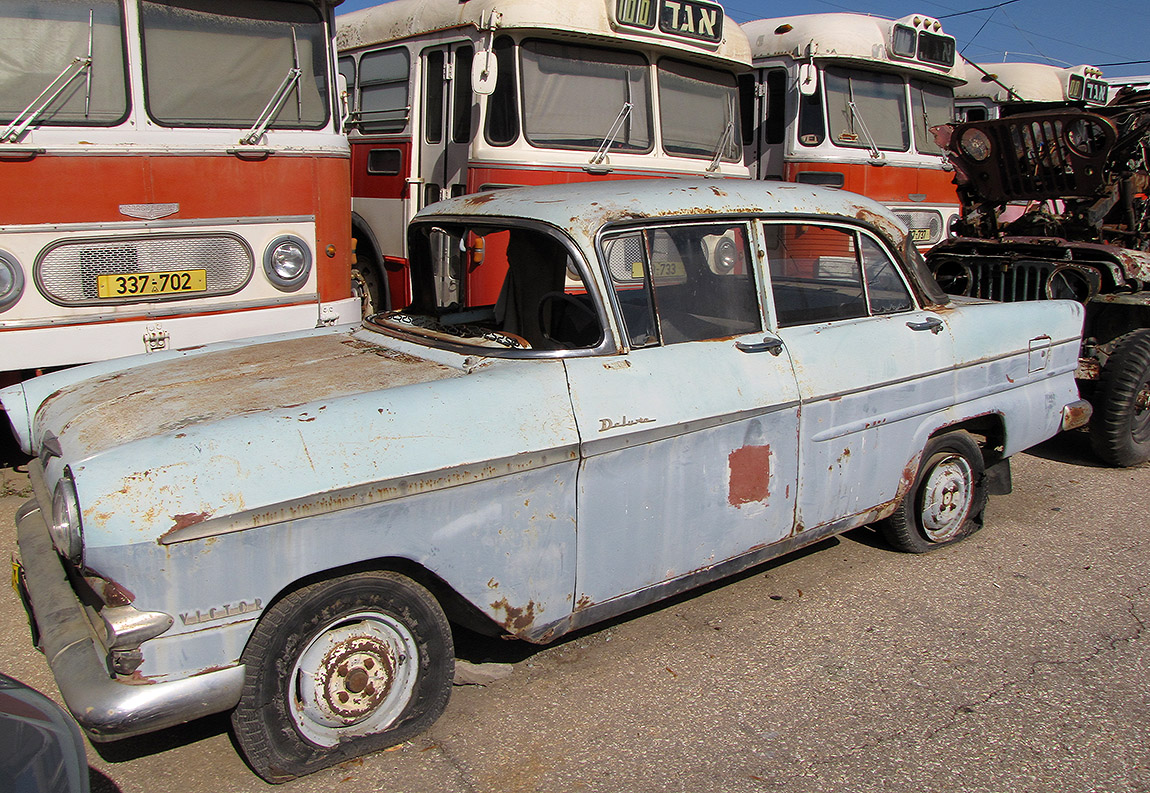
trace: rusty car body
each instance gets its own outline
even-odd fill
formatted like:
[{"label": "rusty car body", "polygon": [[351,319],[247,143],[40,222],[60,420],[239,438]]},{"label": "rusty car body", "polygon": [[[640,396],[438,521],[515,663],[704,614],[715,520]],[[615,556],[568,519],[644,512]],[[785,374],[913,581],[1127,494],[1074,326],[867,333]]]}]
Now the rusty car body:
[{"label": "rusty car body", "polygon": [[1095,414],[1089,431],[1093,448],[1104,461],[1121,467],[1150,461],[1150,199],[1150,91],[1122,89],[1104,107],[1047,107],[994,119],[940,127],[938,134],[954,166],[963,215],[954,230],[960,235],[944,241],[926,255],[930,267],[947,292],[1011,302],[1064,298],[1079,300],[1085,307],[1084,340],[1078,373],[1082,394],[1091,401]]},{"label": "rusty car body", "polygon": [[[1071,300],[1015,306],[945,297],[888,209],[838,190],[763,182],[654,180],[505,190],[442,201],[422,211],[410,226],[414,303],[349,327],[325,328],[55,373],[0,392],[30,464],[36,495],[17,516],[23,577],[44,649],[70,710],[95,740],[113,740],[230,709],[237,742],[257,774],[277,782],[405,739],[437,718],[446,704],[454,667],[450,623],[542,643],[855,527],[877,523],[896,546],[917,553],[958,541],[980,527],[987,493],[1008,492],[1010,456],[1088,418],[1074,382],[1083,308]],[[506,269],[504,289],[494,306],[470,306],[464,294],[467,269]]]}]

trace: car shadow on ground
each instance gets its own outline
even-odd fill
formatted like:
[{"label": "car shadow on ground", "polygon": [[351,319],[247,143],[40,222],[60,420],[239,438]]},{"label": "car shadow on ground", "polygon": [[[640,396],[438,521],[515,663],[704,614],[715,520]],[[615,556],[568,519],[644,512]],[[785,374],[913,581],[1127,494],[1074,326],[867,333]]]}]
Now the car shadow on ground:
[{"label": "car shadow on ground", "polygon": [[1091,447],[1088,427],[1060,433],[1052,438],[1025,451],[1024,453],[1041,459],[1092,468],[1104,468],[1109,467],[1095,455]]}]

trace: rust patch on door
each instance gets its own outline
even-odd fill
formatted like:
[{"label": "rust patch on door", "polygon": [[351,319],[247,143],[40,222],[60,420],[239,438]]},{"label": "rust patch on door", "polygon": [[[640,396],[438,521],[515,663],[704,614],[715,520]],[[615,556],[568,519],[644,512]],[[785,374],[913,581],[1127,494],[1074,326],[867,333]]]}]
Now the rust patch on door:
[{"label": "rust patch on door", "polygon": [[770,473],[770,445],[748,445],[732,451],[728,457],[729,475],[729,503],[735,507],[754,502],[766,503],[769,497]]}]

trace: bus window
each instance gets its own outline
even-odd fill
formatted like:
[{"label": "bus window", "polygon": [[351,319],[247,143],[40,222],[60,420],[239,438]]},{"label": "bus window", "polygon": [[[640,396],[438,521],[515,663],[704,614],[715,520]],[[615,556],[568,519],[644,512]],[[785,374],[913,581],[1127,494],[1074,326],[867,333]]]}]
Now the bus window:
[{"label": "bus window", "polygon": [[452,141],[456,143],[469,143],[472,135],[472,93],[470,80],[473,58],[473,48],[469,46],[461,46],[456,50],[453,86],[452,117]]},{"label": "bus window", "polygon": [[823,114],[821,98],[821,89],[810,96],[801,96],[798,134],[800,143],[805,146],[816,146],[822,143],[825,138],[825,124]]},{"label": "bus window", "polygon": [[425,114],[424,135],[426,143],[440,143],[443,139],[444,114],[443,105],[444,85],[446,76],[444,50],[431,50],[425,55],[424,94],[424,110]]},{"label": "bus window", "polygon": [[514,142],[519,134],[514,45],[511,37],[503,36],[495,40],[494,51],[499,75],[487,109],[485,135],[487,142],[493,145],[508,145]]},{"label": "bus window", "polygon": [[881,73],[872,73],[830,66],[825,72],[825,83],[831,139],[838,146],[854,148],[876,148],[880,150],[908,151],[910,142],[910,135],[907,119],[903,80],[900,76]]},{"label": "bus window", "polygon": [[722,143],[722,158],[728,161],[736,161],[742,157],[735,128],[736,89],[734,76],[729,73],[665,58],[659,65],[658,84],[664,150],[670,154],[699,157],[713,157]]},{"label": "bus window", "polygon": [[915,121],[915,148],[918,152],[942,156],[944,152],[936,143],[930,128],[949,122],[954,117],[953,91],[948,86],[916,80],[911,80],[911,111]]},{"label": "bus window", "polygon": [[787,74],[785,69],[772,69],[767,72],[766,79],[766,100],[767,111],[765,123],[766,144],[779,144],[785,141],[786,118],[785,114],[786,104],[786,92]]},{"label": "bus window", "polygon": [[359,112],[360,128],[366,132],[381,133],[400,132],[404,130],[409,119],[408,81],[410,58],[406,48],[400,47],[366,53],[360,58],[358,101],[354,108]]},{"label": "bus window", "polygon": [[738,88],[739,98],[741,138],[744,146],[752,146],[756,140],[757,121],[755,116],[756,76],[752,73],[745,73],[738,76]]},{"label": "bus window", "polygon": [[645,152],[653,148],[651,125],[651,90],[646,59],[640,54],[528,39],[521,44],[522,91],[525,136],[532,145],[544,148],[598,149],[620,114],[625,113],[626,117],[611,146],[612,151]]},{"label": "bus window", "polygon": [[[71,77],[60,92],[34,120],[39,125],[113,125],[122,121],[128,112],[127,83],[120,4],[115,0],[94,0],[85,3],[32,1],[14,2],[5,2],[4,21],[0,29],[0,121],[7,123],[15,119],[59,78]],[[88,57],[90,37],[92,62],[89,66],[73,65],[74,59]]]},{"label": "bus window", "polygon": [[[273,107],[278,97],[283,102],[267,126],[276,129],[318,129],[328,123],[329,109],[326,29],[317,10],[311,5],[249,0],[222,5],[212,0],[184,0],[178,6],[143,0],[140,4],[146,93],[149,115],[164,126],[247,127]],[[285,82],[295,66],[303,70],[294,84]]]}]

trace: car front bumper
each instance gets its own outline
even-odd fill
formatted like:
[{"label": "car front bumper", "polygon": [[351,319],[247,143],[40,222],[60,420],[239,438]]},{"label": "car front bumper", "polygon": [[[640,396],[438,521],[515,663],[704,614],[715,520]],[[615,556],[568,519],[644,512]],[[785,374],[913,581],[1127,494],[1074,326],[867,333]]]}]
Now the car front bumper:
[{"label": "car front bumper", "polygon": [[[243,665],[211,670],[181,679],[161,682],[116,678],[110,671],[107,652],[88,619],[84,607],[73,590],[54,547],[38,500],[26,503],[17,514],[18,546],[30,615],[38,632],[40,649],[44,652],[65,703],[78,723],[94,741],[103,742],[148,733],[232,708],[239,700],[244,678]],[[33,483],[38,491],[43,489],[42,481]]]}]

